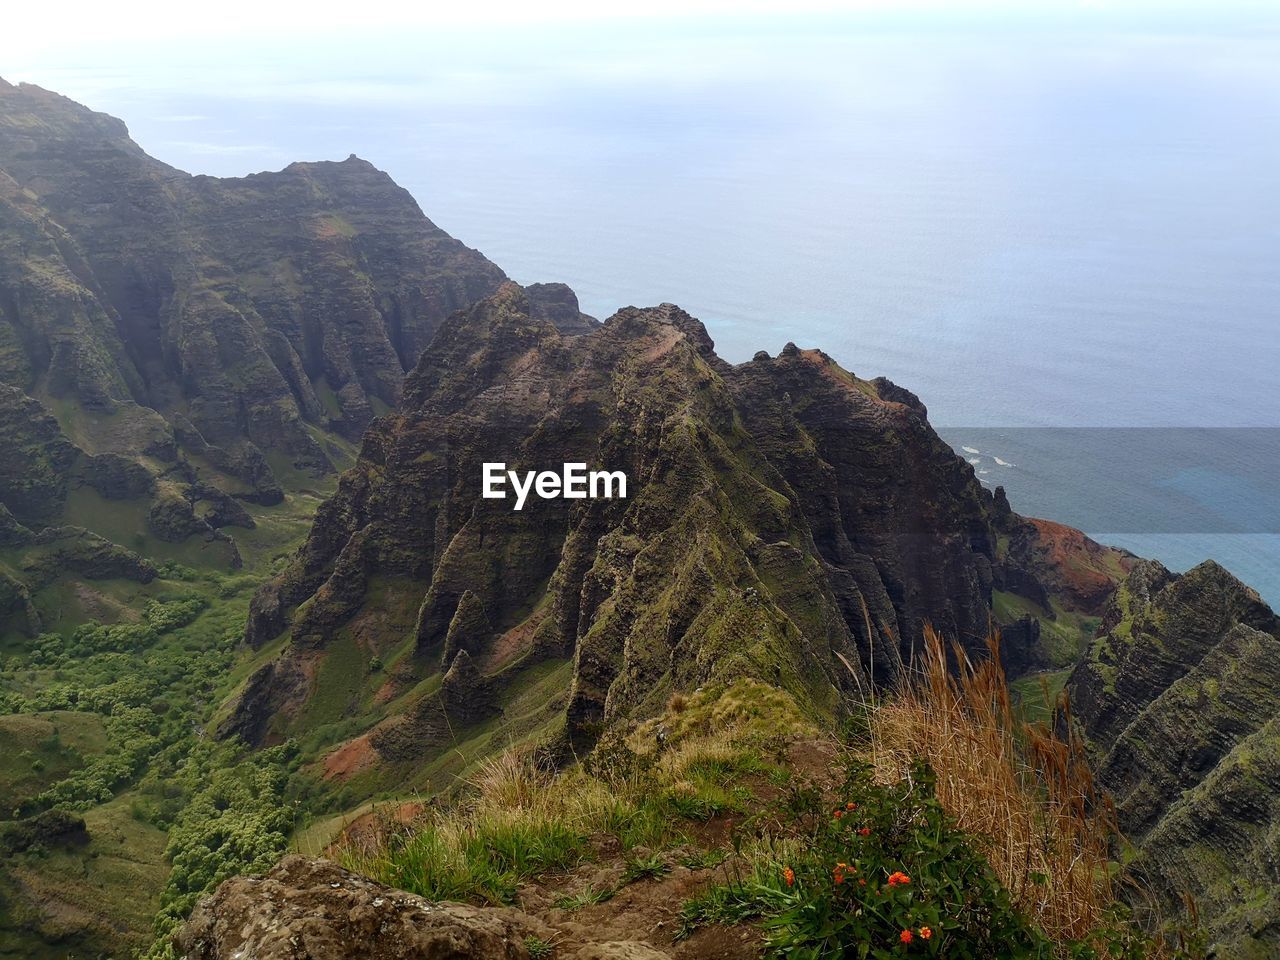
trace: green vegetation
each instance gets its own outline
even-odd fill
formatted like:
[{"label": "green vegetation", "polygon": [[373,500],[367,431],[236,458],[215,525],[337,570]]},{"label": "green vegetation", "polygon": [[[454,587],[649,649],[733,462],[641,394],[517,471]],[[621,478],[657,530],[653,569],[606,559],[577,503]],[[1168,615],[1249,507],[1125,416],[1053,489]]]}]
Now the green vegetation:
[{"label": "green vegetation", "polygon": [[[591,837],[614,837],[624,857],[623,884],[659,877],[670,871],[675,848],[706,862],[723,860],[725,853],[686,849],[696,824],[724,813],[745,814],[754,800],[753,787],[771,767],[769,760],[784,740],[778,731],[812,732],[789,695],[745,679],[728,688],[707,689],[679,702],[680,714],[667,714],[668,732],[658,752],[645,724],[630,739],[615,738],[599,746],[587,762],[557,774],[536,762],[536,753],[512,749],[484,762],[469,783],[471,790],[449,809],[440,809],[408,830],[393,830],[374,848],[344,846],[340,858],[350,869],[430,898],[490,903],[511,903],[520,884],[594,857]],[[592,889],[562,899],[566,910],[606,901],[616,891]]]},{"label": "green vegetation", "polygon": [[[199,896],[230,875],[270,866],[285,850],[309,782],[293,745],[247,755],[239,744],[215,741],[207,735],[216,711],[248,664],[240,642],[249,599],[267,571],[297,544],[319,499],[319,494],[294,495],[276,507],[254,507],[256,528],[237,532],[237,540],[252,569],[233,573],[189,543],[156,550],[158,576],[146,585],[127,579],[78,579],[68,570],[34,594],[46,631],[30,638],[11,632],[0,637],[0,735],[17,749],[0,752],[0,833],[9,851],[0,890],[4,911],[0,956],[63,956],[57,949],[125,956],[157,937],[152,956],[166,956],[165,936]],[[67,521],[119,527],[114,533],[145,529],[145,516],[133,501],[106,501],[81,487],[68,499]],[[82,818],[83,831],[56,829],[65,817]],[[153,538],[142,536],[138,545],[150,552]]]},{"label": "green vegetation", "polygon": [[560,909],[571,911],[606,902],[616,894],[616,889],[607,887],[598,889],[589,887],[577,893],[558,897],[554,905]]},{"label": "green vegetation", "polygon": [[781,806],[783,828],[790,828],[791,842],[775,854],[774,870],[757,861],[751,875],[714,890],[685,907],[686,923],[743,919],[752,914],[766,917],[770,949],[780,956],[819,959],[862,947],[864,956],[883,958],[900,955],[903,947],[914,942],[920,955],[962,958],[1024,958],[1053,956],[1053,947],[1019,914],[989,865],[947,817],[933,791],[933,775],[927,768],[918,768],[910,779],[887,785],[875,784],[869,766],[854,764],[837,796],[843,800],[832,810],[823,791],[798,786],[789,791]]},{"label": "green vegetation", "polygon": [[292,743],[240,758],[234,745],[201,742],[163,784],[154,780],[143,786],[142,794],[157,805],[139,810],[164,821],[174,799],[187,798],[175,814],[164,856],[173,866],[160,900],[161,909],[156,921],[156,941],[146,955],[149,960],[173,956],[168,940],[175,927],[189,914],[197,899],[228,878],[243,873],[264,872],[285,853],[298,809],[287,797],[288,775],[296,769],[297,749]]},{"label": "green vegetation", "polygon": [[992,612],[998,624],[1006,625],[1027,616],[1038,619],[1040,625],[1042,645],[1051,663],[1057,667],[1070,667],[1087,647],[1099,624],[1099,619],[1068,610],[1056,601],[1051,601],[1051,609],[1046,611],[1033,601],[1019,595],[998,590],[992,590]]},{"label": "green vegetation", "polygon": [[628,884],[647,879],[658,878],[670,872],[671,866],[660,852],[647,854],[628,856],[624,862],[623,883]]},{"label": "green vegetation", "polygon": [[[749,841],[736,840],[732,876],[685,902],[682,935],[708,923],[760,922],[766,931],[766,955],[810,960],[852,955],[886,960],[906,954],[978,960],[996,956],[1019,960],[1132,960],[1196,956],[1144,935],[1118,903],[1111,904],[1097,925],[1080,939],[1052,938],[1032,922],[966,831],[962,831],[937,797],[933,769],[919,763],[907,778],[890,783],[878,782],[874,768],[853,756],[841,786],[833,791],[811,784],[795,785],[742,831]],[[1041,873],[1037,882],[1048,887],[1054,879]]]}]

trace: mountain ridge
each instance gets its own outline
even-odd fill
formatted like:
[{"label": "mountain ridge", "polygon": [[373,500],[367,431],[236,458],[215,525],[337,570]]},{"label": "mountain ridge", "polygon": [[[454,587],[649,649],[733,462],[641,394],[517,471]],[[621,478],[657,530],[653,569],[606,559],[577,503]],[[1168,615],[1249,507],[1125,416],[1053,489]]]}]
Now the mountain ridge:
[{"label": "mountain ridge", "polygon": [[[623,309],[586,336],[567,336],[530,316],[526,293],[511,284],[446,322],[407,378],[401,407],[366,432],[360,458],[319,513],[304,549],[253,600],[245,636],[249,647],[272,652],[249,680],[220,731],[262,744],[286,736],[324,694],[326,666],[338,649],[347,666],[376,657],[388,674],[345,684],[345,705],[327,718],[365,717],[359,738],[331,745],[343,771],[354,754],[366,772],[382,758],[429,757],[469,723],[484,725],[501,709],[451,716],[449,703],[493,702],[526,669],[548,659],[571,671],[562,735],[580,749],[613,720],[729,671],[778,682],[819,711],[835,710],[835,692],[891,682],[930,622],[979,655],[993,620],[991,594],[997,582],[1034,600],[1049,596],[1042,574],[1053,564],[1011,563],[999,545],[1020,522],[977,482],[973,469],[930,429],[918,398],[886,380],[861,381],[820,352],[794,347],[735,366],[719,359],[704,326],[674,305]],[[488,460],[523,471],[575,460],[628,472],[634,492],[626,501],[531,500],[521,512],[479,496],[480,464]],[[1044,662],[1036,632],[1015,630],[1016,662]],[[396,580],[395,620],[386,624],[388,578]],[[371,601],[382,611],[382,628],[369,632]]]},{"label": "mountain ridge", "polygon": [[[6,635],[5,721],[24,735],[22,807],[33,810],[64,794],[93,810],[82,866],[128,829],[149,829],[157,870],[170,828],[174,911],[207,880],[185,857],[224,870],[221,845],[175,811],[170,780],[205,804],[274,803],[244,847],[266,857],[284,843],[284,803],[344,813],[371,797],[443,791],[476,763],[518,743],[551,762],[585,756],[607,733],[674,710],[685,696],[741,680],[784,691],[808,720],[831,726],[873,690],[890,690],[932,626],[976,660],[995,626],[1010,676],[1064,676],[1103,783],[1114,792],[1143,870],[1169,911],[1190,887],[1247,936],[1230,942],[1240,950],[1275,942],[1270,839],[1249,820],[1280,821],[1266,794],[1274,786],[1275,615],[1212,563],[1179,577],[1054,522],[1022,517],[934,432],[920,397],[882,377],[862,379],[821,351],[791,345],[737,365],[721,360],[704,325],[673,304],[622,308],[601,325],[563,284],[516,285],[495,265],[438,229],[391,177],[354,156],[235,178],[192,176],[145,155],[121,122],[40,88],[0,81],[0,627]],[[479,495],[480,463],[496,459],[523,471],[579,461],[628,473],[627,500],[531,500],[522,512]],[[70,935],[29,896],[35,930],[79,944],[115,936],[105,910]],[[23,852],[23,881],[55,898],[39,853]],[[126,744],[157,744],[154,756],[115,755],[107,721],[127,727]],[[111,777],[80,797],[75,776],[101,758]],[[69,911],[91,876],[88,868],[59,895]],[[186,687],[184,664],[202,656],[198,686]],[[64,748],[59,724],[67,724],[86,754]],[[1241,860],[1236,875],[1214,858],[1219,847]],[[53,839],[81,843],[84,824]]]}]

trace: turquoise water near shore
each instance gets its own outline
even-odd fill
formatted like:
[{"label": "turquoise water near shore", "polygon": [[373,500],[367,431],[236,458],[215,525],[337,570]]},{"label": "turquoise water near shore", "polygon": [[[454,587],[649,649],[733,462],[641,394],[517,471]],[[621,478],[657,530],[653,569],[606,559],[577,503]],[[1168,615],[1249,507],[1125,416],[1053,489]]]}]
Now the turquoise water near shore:
[{"label": "turquoise water near shore", "polygon": [[[566,280],[588,311],[604,317],[625,303],[677,302],[704,321],[724,356],[736,362],[789,341],[821,347],[860,376],[886,375],[918,393],[949,440],[1001,457],[974,466],[1008,488],[1015,510],[1075,522],[1104,539],[1183,568],[1211,555],[1280,603],[1280,510],[1257,476],[1280,473],[1280,348],[1280,34],[1273,23],[1212,25],[1110,23],[1083,29],[1022,24],[923,29],[918,25],[792,20],[784,24],[604,25],[552,31],[517,29],[401,38],[381,44],[376,58],[325,47],[221,65],[197,52],[120,67],[120,56],[25,76],[127,119],[135,136],[152,154],[191,171],[234,176],[304,158],[340,158],[353,151],[389,171],[442,227],[490,256],[519,281]],[[1111,433],[1089,461],[1073,428],[1163,429],[1180,438],[1169,455]],[[1221,451],[1224,434],[1192,428],[1251,428],[1246,468]],[[1106,510],[1148,490],[1156,510]]]}]

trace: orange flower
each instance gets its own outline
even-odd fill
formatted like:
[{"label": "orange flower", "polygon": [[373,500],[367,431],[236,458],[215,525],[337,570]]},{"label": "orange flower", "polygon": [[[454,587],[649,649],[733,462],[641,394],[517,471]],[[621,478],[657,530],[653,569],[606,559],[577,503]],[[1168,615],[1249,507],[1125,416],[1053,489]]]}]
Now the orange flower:
[{"label": "orange flower", "polygon": [[857,831],[861,836],[866,837],[871,834],[871,828],[864,826]]},{"label": "orange flower", "polygon": [[861,879],[860,878],[858,882],[860,886],[865,887],[866,885],[866,879]]},{"label": "orange flower", "polygon": [[930,927],[926,926],[919,929],[919,936],[925,940],[929,940],[932,935],[932,931]]},{"label": "orange flower", "polygon": [[794,886],[795,876],[793,869],[788,866],[783,870],[783,877],[785,882],[788,887]]},{"label": "orange flower", "polygon": [[911,882],[910,877],[901,871],[896,871],[889,876],[888,880],[889,886],[906,885]]},{"label": "orange flower", "polygon": [[833,814],[834,818],[838,820],[842,817],[844,811],[840,810],[841,809],[836,809]]},{"label": "orange flower", "polygon": [[906,929],[903,929],[898,937],[903,944],[910,944],[914,938],[910,930]]},{"label": "orange flower", "polygon": [[856,809],[857,804],[851,801],[846,804],[846,810],[852,811]]},{"label": "orange flower", "polygon": [[833,870],[833,878],[836,885],[842,884],[846,878],[847,864],[843,863],[838,863]]}]

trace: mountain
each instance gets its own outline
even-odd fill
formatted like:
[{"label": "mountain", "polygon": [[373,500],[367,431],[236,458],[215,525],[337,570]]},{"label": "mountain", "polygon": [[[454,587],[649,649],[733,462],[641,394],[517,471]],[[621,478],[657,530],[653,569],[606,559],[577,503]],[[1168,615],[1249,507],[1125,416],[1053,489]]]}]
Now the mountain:
[{"label": "mountain", "polygon": [[497,267],[426,220],[409,194],[364,160],[294,164],[282,171],[234,179],[190,176],[144,154],[120,122],[35,86],[0,84],[0,228],[3,232],[3,374],[5,382],[94,414],[139,421],[193,453],[205,456],[256,490],[271,489],[275,466],[328,470],[328,456],[307,427],[325,427],[355,440],[374,414],[395,404],[403,376],[446,314],[494,291],[504,277]]},{"label": "mountain", "polygon": [[[254,526],[244,504],[278,505],[287,489],[312,488],[352,457],[351,447],[374,416],[396,405],[405,374],[447,314],[493,292],[506,279],[500,269],[429,222],[406,191],[363,160],[293,164],[283,171],[232,179],[188,175],[144,154],[120,121],[38,87],[0,82],[0,507],[8,525],[60,529],[58,554],[81,573],[104,572],[96,543],[71,528],[117,542],[119,576],[146,579],[142,555],[236,568],[242,561],[232,531]],[[47,562],[23,554],[0,579],[0,619],[38,633],[41,577],[21,571]],[[594,325],[562,283],[532,287],[538,309],[579,331]]]},{"label": "mountain", "polygon": [[[1078,536],[1072,541],[1016,516],[928,426],[926,409],[914,395],[884,379],[860,380],[819,351],[794,347],[735,366],[720,360],[703,325],[675,306],[623,309],[587,335],[571,335],[532,315],[529,294],[509,283],[491,297],[447,319],[406,380],[399,410],[372,423],[357,461],[319,512],[303,550],[252,601],[245,638],[262,656],[220,729],[259,745],[309,733],[327,740],[322,775],[366,790],[429,784],[433,768],[457,743],[546,732],[581,750],[615,720],[651,714],[672,695],[723,677],[754,676],[785,687],[818,714],[836,712],[839,697],[890,682],[931,623],[979,656],[993,620],[993,595],[1070,624],[1076,635],[1091,602],[1057,588],[1078,570],[1112,569],[1114,585],[1129,559]],[[553,469],[568,461],[625,472],[630,484],[626,499],[530,499],[522,506],[480,496],[483,462],[518,471]],[[1056,656],[1023,617],[1011,624],[1011,660],[1047,664]]]},{"label": "mountain", "polygon": [[1098,636],[1067,682],[1075,719],[1092,747],[1098,781],[1114,796],[1120,827],[1134,847],[1133,871],[1161,898],[1163,909],[1177,914],[1183,893],[1194,895],[1211,931],[1219,938],[1218,955],[1243,958],[1275,956],[1280,949],[1280,883],[1276,873],[1280,793],[1280,621],[1253,591],[1211,560],[1180,576],[1149,560],[1134,567],[1111,601]]},{"label": "mountain", "polygon": [[[236,648],[250,593],[303,538],[315,507],[333,489],[366,424],[398,403],[403,378],[446,315],[498,290],[504,272],[427,221],[409,194],[363,160],[295,164],[282,171],[232,179],[191,176],[146,155],[120,121],[37,87],[0,82],[0,741],[0,846],[11,833],[21,839],[0,876],[0,957],[127,955],[148,938],[171,865],[165,849],[176,811],[234,764],[234,750],[215,760],[201,754],[204,726],[234,680]],[[595,327],[563,284],[537,284],[529,292],[534,313],[578,332]],[[62,830],[50,806],[84,812],[80,830]]]},{"label": "mountain", "polygon": [[[657,755],[677,727],[714,719],[745,729],[775,697],[788,703],[786,729],[831,730],[871,690],[890,690],[932,626],[955,645],[952,657],[983,658],[994,625],[1010,677],[1067,683],[1076,722],[1132,846],[1132,869],[1176,916],[1181,892],[1194,892],[1229,956],[1265,956],[1276,949],[1277,621],[1254,592],[1211,563],[1179,576],[1050,521],[1022,517],[934,432],[920,398],[886,379],[857,377],[819,350],[787,347],[733,366],[720,358],[704,325],[674,305],[623,309],[599,324],[564,284],[513,284],[499,268],[438,229],[388,176],[355,157],[232,179],[189,176],[146,155],[119,121],[34,86],[0,83],[0,734],[17,746],[0,761],[0,844],[12,854],[0,882],[0,956],[119,955],[176,925],[202,893],[238,871],[268,868],[291,841],[332,838],[335,824],[377,797],[434,796],[512,744],[538,746],[540,759],[570,763],[629,731]],[[576,463],[626,476],[626,496],[485,498],[481,468],[496,461],[520,475]]]}]

